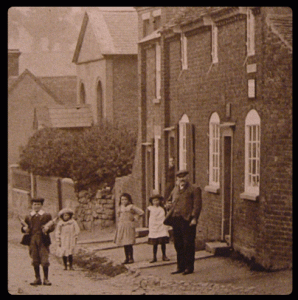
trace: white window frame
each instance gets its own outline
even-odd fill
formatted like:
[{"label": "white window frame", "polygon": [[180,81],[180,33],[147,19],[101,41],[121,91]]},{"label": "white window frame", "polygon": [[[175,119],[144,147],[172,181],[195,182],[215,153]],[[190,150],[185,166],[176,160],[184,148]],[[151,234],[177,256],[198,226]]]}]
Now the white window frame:
[{"label": "white window frame", "polygon": [[189,119],[187,115],[185,113],[180,120],[179,123],[179,170],[186,169],[187,169],[187,144],[186,140],[187,138],[186,127],[186,123],[189,123]]},{"label": "white window frame", "polygon": [[188,68],[187,55],[187,36],[186,38],[185,33],[182,32],[181,35],[181,60],[182,70],[184,70]]},{"label": "white window frame", "polygon": [[247,39],[246,43],[247,47],[247,55],[250,56],[255,55],[255,17],[251,9],[247,9]]},{"label": "white window frame", "polygon": [[245,122],[245,193],[251,195],[258,196],[259,194],[260,180],[260,148],[261,126],[260,118],[256,110],[252,109],[247,115]]},{"label": "white window frame", "polygon": [[215,112],[211,115],[209,123],[209,185],[214,187],[219,188],[220,184],[220,119],[217,113]]},{"label": "white window frame", "polygon": [[212,59],[212,63],[218,63],[218,27],[213,23],[212,22],[211,31],[211,43],[212,43],[211,47],[212,47],[211,51]]},{"label": "white window frame", "polygon": [[156,72],[156,81],[155,88],[156,86],[155,96],[156,98],[154,102],[157,103],[159,103],[161,98],[161,48],[159,43],[156,43],[156,64],[155,68]]}]

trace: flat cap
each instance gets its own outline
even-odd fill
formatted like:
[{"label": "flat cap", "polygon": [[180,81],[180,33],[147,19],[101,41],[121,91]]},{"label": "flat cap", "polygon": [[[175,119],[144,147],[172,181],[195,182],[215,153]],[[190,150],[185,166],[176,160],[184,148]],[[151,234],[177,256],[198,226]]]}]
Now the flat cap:
[{"label": "flat cap", "polygon": [[190,173],[186,170],[184,169],[177,171],[176,174],[177,178],[178,177],[184,176]]},{"label": "flat cap", "polygon": [[44,201],[44,198],[32,198],[31,201],[31,203],[36,202],[42,203],[43,205]]}]

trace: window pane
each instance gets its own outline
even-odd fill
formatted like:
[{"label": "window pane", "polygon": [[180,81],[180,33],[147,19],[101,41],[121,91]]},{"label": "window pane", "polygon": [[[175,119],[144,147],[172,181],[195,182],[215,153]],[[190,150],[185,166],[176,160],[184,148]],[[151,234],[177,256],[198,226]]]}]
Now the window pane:
[{"label": "window pane", "polygon": [[256,143],[252,143],[252,158],[256,158]]},{"label": "window pane", "polygon": [[252,174],[256,174],[256,160],[252,160]]}]

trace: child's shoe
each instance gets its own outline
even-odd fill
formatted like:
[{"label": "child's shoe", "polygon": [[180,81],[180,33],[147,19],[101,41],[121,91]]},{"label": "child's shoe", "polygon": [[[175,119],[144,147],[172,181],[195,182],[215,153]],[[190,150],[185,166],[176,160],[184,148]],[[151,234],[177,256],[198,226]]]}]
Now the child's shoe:
[{"label": "child's shoe", "polygon": [[165,255],[163,255],[162,260],[165,261],[169,261],[170,259]]}]

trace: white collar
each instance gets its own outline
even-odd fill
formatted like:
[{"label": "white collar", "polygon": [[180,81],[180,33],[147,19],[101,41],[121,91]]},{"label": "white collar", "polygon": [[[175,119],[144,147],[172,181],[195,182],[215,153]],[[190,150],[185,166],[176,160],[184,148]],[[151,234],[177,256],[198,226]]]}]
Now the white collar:
[{"label": "white collar", "polygon": [[[44,211],[42,209],[40,210],[39,211],[37,214],[42,215],[46,212]],[[31,211],[30,214],[32,216],[33,216],[37,213],[35,211]]]}]

